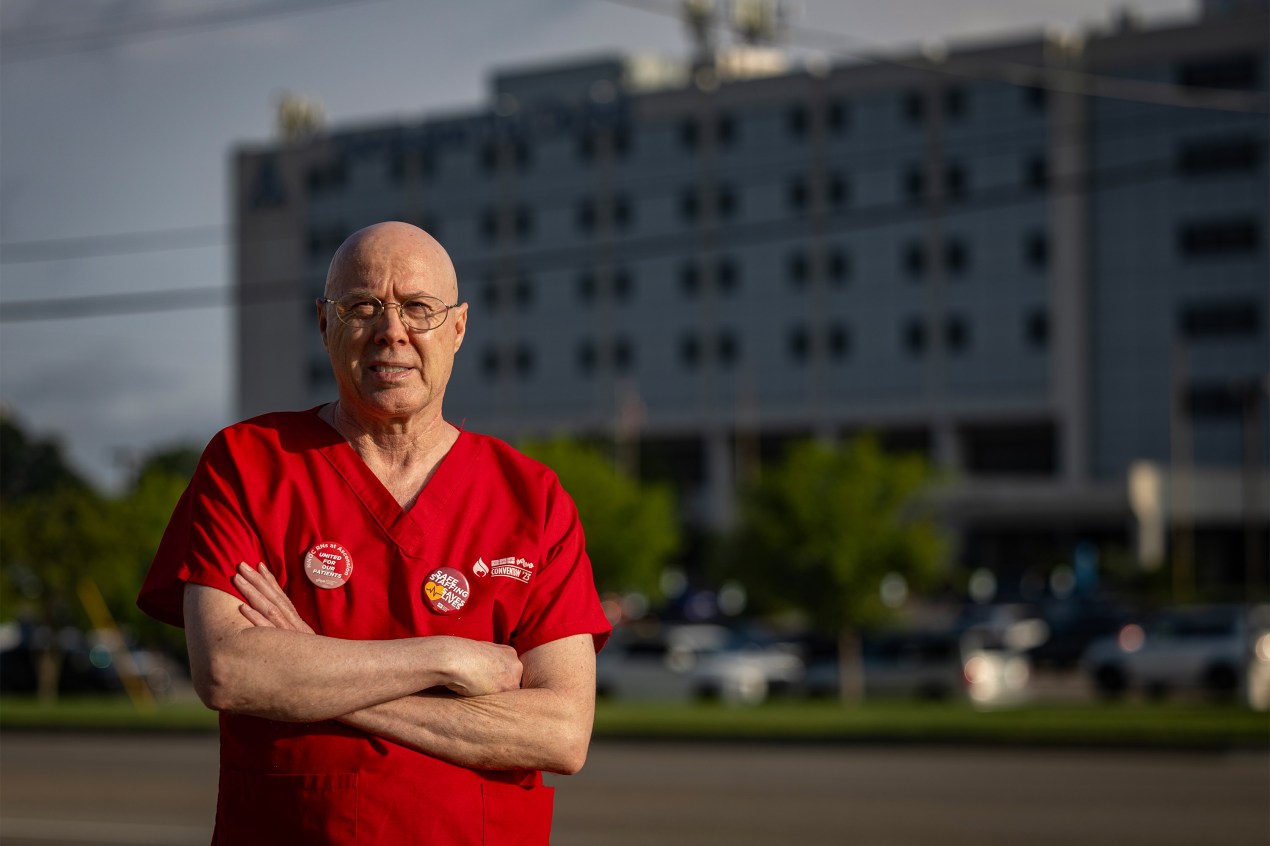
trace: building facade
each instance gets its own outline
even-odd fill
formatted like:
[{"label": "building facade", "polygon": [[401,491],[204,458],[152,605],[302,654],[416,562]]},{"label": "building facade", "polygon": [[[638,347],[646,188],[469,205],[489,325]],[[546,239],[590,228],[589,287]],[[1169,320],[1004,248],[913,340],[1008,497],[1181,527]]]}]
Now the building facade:
[{"label": "building facade", "polygon": [[769,60],[747,73],[744,61],[687,67],[610,57],[495,75],[489,103],[459,115],[330,130],[290,142],[243,146],[235,153],[239,393],[242,414],[323,403],[335,390],[312,316],[332,251],[355,229],[387,218],[416,222],[436,235],[453,255],[471,320],[446,401],[453,421],[512,440],[565,434],[612,439],[630,469],[677,483],[689,522],[712,528],[730,523],[737,486],[792,439],[875,432],[889,447],[924,451],[953,481],[939,500],[960,541],[961,562],[1011,577],[1084,543],[1134,550],[1152,567],[1163,547],[1184,559],[1194,583],[1263,584],[1270,513],[1268,380],[1270,376],[1270,170],[1267,166],[1270,42],[1266,3],[1211,3],[1193,20],[1145,29],[1126,20],[1106,32],[1021,39],[922,57],[775,72]]}]

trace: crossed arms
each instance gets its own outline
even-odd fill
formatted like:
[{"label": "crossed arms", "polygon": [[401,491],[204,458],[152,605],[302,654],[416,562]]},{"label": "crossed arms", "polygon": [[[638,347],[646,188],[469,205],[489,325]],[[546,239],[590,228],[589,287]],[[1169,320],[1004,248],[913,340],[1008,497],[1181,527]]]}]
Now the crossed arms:
[{"label": "crossed arms", "polygon": [[591,635],[568,637],[539,646],[518,657],[511,647],[461,638],[437,636],[378,641],[348,640],[319,636],[303,621],[268,570],[241,564],[233,582],[248,604],[221,590],[189,583],[184,590],[184,611],[193,680],[200,697],[209,708],[285,721],[306,722],[333,719],[459,765],[487,769],[539,769],[562,773],[578,772],[585,760],[594,715],[595,661]]}]

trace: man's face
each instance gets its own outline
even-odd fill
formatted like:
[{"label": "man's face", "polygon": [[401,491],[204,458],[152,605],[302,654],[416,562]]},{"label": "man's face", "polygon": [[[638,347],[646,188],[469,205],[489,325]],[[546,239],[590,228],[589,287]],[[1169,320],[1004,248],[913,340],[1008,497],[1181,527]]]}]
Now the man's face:
[{"label": "man's face", "polygon": [[[412,330],[402,323],[398,308],[387,306],[378,320],[365,327],[348,326],[337,318],[334,305],[319,305],[319,327],[332,364],[342,406],[354,414],[383,421],[440,416],[445,389],[465,333],[467,305],[451,309],[441,326],[425,331]],[[358,240],[345,246],[333,264],[325,296],[337,300],[351,295],[369,295],[385,302],[404,303],[422,295],[435,297],[447,304],[456,302],[457,287],[449,260],[439,246],[419,230],[401,225],[385,225],[359,234]]]}]

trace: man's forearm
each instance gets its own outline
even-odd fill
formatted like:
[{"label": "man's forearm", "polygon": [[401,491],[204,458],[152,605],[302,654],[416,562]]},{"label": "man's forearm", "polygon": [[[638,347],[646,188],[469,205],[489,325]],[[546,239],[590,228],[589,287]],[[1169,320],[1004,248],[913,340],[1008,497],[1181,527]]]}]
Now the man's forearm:
[{"label": "man's forearm", "polygon": [[414,695],[362,709],[340,719],[349,725],[456,764],[481,769],[537,769],[569,774],[579,771],[585,760],[593,719],[592,708],[580,708],[577,702],[548,689],[527,689],[477,697],[457,697],[439,693]]},{"label": "man's forearm", "polygon": [[216,709],[286,721],[307,722],[334,718],[362,708],[396,699],[443,682],[424,668],[431,666],[426,642],[419,638],[396,641],[349,641],[274,629],[248,628],[229,635],[218,646],[202,674],[195,671],[195,682],[208,706]]},{"label": "man's forearm", "polygon": [[287,721],[306,722],[333,718],[436,686],[446,686],[464,693],[483,694],[519,688],[520,664],[511,648],[451,637],[426,637],[376,641],[346,640],[315,635],[288,604],[276,616],[279,626],[257,613],[259,625],[244,619],[240,600],[215,588],[191,585],[186,588],[185,615],[193,681],[201,699],[211,708]]}]

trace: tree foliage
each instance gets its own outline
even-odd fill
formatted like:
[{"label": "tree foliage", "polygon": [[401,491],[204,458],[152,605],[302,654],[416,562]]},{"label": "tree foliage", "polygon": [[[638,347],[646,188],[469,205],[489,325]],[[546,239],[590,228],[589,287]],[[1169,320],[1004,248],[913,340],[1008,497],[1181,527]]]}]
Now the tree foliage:
[{"label": "tree foliage", "polygon": [[189,478],[191,448],[181,447],[164,450],[144,461],[130,487],[121,494],[110,497],[93,488],[70,467],[56,442],[30,438],[12,418],[0,419],[4,464],[3,506],[0,510],[0,614],[6,619],[20,618],[51,632],[67,626],[85,629],[92,625],[78,597],[79,581],[89,578],[98,587],[116,621],[130,625],[152,643],[161,639],[176,647],[180,636],[144,617],[135,606],[136,594],[174,507]]},{"label": "tree foliage", "polygon": [[559,440],[522,444],[523,451],[555,470],[563,486],[576,503],[586,536],[588,553],[592,561],[598,588],[603,592],[639,591],[649,596],[657,596],[662,573],[679,548],[681,540],[673,493],[667,486],[642,484],[617,470],[611,460],[597,449],[571,441]]},{"label": "tree foliage", "polygon": [[946,542],[938,525],[919,508],[918,497],[933,480],[926,460],[917,455],[893,456],[884,452],[874,438],[862,436],[840,446],[808,441],[794,446],[783,462],[768,471],[742,495],[740,523],[728,566],[745,582],[755,610],[776,611],[794,609],[804,612],[814,626],[825,633],[864,629],[884,621],[892,612],[880,595],[883,580],[894,573],[915,589],[932,580],[944,555]]}]

